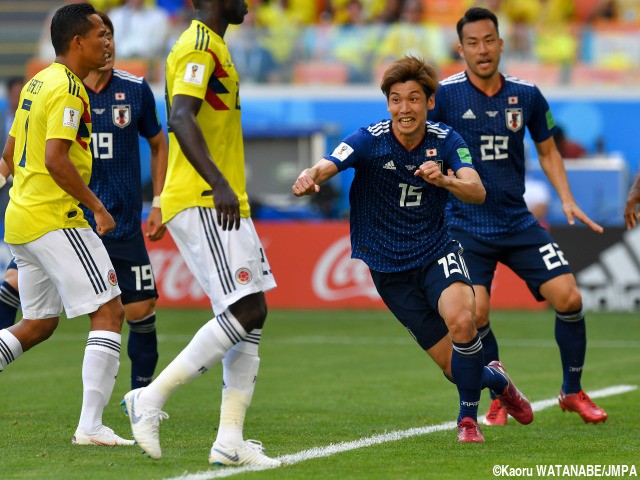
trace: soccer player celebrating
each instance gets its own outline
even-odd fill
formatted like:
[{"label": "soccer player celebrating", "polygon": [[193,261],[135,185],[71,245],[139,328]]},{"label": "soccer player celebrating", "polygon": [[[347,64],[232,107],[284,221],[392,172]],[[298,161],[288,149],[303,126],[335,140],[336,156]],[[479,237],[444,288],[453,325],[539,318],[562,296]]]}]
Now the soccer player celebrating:
[{"label": "soccer player celebrating", "polygon": [[[462,255],[461,245],[451,237],[445,217],[445,209],[449,192],[465,203],[481,204],[485,199],[485,189],[472,164],[468,148],[460,136],[448,126],[427,121],[427,110],[433,106],[438,83],[433,68],[414,57],[406,57],[391,65],[384,74],[381,84],[391,118],[360,129],[345,139],[332,153],[301,173],[292,188],[297,197],[318,193],[321,184],[347,168],[354,168],[355,174],[350,193],[352,257],[361,259],[368,265],[377,291],[392,312],[457,387],[459,393],[458,442],[485,442],[477,422],[477,411],[482,387],[490,387],[517,421],[526,424],[534,419],[529,402],[516,388],[499,361],[484,367],[482,345],[474,323],[475,307],[473,290]],[[450,169],[455,173],[451,176],[446,174]]]},{"label": "soccer player celebrating", "polygon": [[163,219],[190,270],[210,298],[215,316],[198,331],[190,343],[147,387],[133,390],[124,396],[134,436],[141,447],[152,459],[160,459],[159,422],[168,417],[161,409],[172,393],[180,386],[199,377],[220,361],[223,366],[223,388],[219,430],[209,454],[209,463],[217,465],[279,466],[281,462],[266,456],[260,443],[243,438],[244,417],[253,395],[259,365],[258,348],[267,311],[264,292],[276,286],[261,244],[251,220],[246,187],[238,75],[223,38],[229,24],[241,24],[249,10],[244,0],[194,0],[195,19],[178,40],[167,58],[166,77],[166,93],[169,122],[169,162],[166,181],[161,197]]},{"label": "soccer player celebrating", "polygon": [[87,186],[91,174],[92,160],[90,149],[91,117],[88,97],[81,80],[93,69],[104,66],[109,54],[109,40],[104,23],[89,3],[65,5],[56,11],[51,24],[52,43],[56,52],[56,61],[32,78],[22,90],[18,110],[2,156],[14,178],[5,220],[6,226],[5,241],[9,244],[19,270],[19,284],[22,295],[23,319],[15,325],[0,331],[0,372],[20,355],[52,335],[58,324],[63,306],[69,319],[88,313],[91,324],[82,367],[83,389],[82,411],[73,442],[82,445],[132,445],[134,441],[122,439],[102,423],[102,413],[111,395],[118,372],[123,311],[116,274],[105,248],[84,217],[80,202],[94,213],[97,235],[106,235],[116,227],[113,218],[99,199]]},{"label": "soccer player celebrating", "polygon": [[[141,172],[138,133],[149,143],[151,153],[150,162],[155,197],[147,219],[147,237],[153,241],[161,239],[166,230],[162,223],[159,196],[163,187],[167,165],[167,141],[158,119],[153,93],[144,79],[114,68],[115,48],[113,25],[107,15],[99,13],[107,29],[110,55],[105,66],[92,71],[84,81],[92,106],[93,131],[92,135],[93,169],[89,186],[102,201],[116,221],[116,229],[102,239],[112,261],[119,280],[126,319],[130,329],[127,348],[131,363],[131,388],[138,388],[150,384],[158,359],[155,307],[157,295],[153,273],[140,225],[142,211]],[[96,224],[92,212],[84,207],[85,216],[95,230]]]},{"label": "soccer player celebrating", "polygon": [[[537,301],[547,300],[555,310],[555,337],[560,350],[563,378],[559,399],[560,407],[566,411],[577,412],[585,422],[596,423],[607,419],[605,411],[595,405],[582,389],[581,380],[586,350],[586,333],[581,296],[574,277],[562,252],[547,230],[543,229],[527,208],[523,196],[525,189],[525,166],[524,135],[527,127],[536,146],[541,167],[561,199],[563,210],[571,226],[578,219],[596,232],[603,232],[602,227],[591,220],[576,204],[570,189],[562,160],[553,140],[555,125],[548,103],[536,86],[523,80],[501,74],[498,69],[503,45],[496,16],[487,9],[476,7],[468,10],[456,25],[459,40],[458,51],[466,63],[466,70],[441,81],[430,118],[451,125],[469,144],[474,164],[488,192],[484,204],[471,205],[451,196],[449,209],[452,234],[464,247],[465,257],[474,285],[476,301],[476,325],[482,339],[486,363],[498,360],[498,345],[489,323],[490,289],[497,263],[502,262],[523,278]],[[484,422],[489,425],[505,425],[508,413],[494,399]]]}]

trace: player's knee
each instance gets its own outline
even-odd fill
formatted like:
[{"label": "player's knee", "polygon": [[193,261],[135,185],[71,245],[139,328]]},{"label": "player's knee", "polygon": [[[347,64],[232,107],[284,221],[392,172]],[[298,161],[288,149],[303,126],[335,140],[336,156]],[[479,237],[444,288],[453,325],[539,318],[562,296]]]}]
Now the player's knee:
[{"label": "player's knee", "polygon": [[569,312],[576,311],[582,308],[582,297],[580,292],[577,286],[573,286],[552,305],[555,310],[561,312]]},{"label": "player's knee", "polygon": [[23,319],[14,326],[10,328],[11,333],[16,336],[21,344],[24,352],[36,345],[50,338],[57,327],[59,322],[59,317],[55,317],[53,318],[34,320]]},{"label": "player's knee", "polygon": [[448,318],[445,319],[446,323],[453,341],[466,343],[472,340],[475,336],[477,332],[475,325],[475,313],[471,309],[461,308],[451,313]]},{"label": "player's knee", "polygon": [[266,319],[268,311],[266,301],[262,292],[250,295],[243,298],[230,307],[232,313],[247,332],[257,328],[262,328]]},{"label": "player's knee", "polygon": [[5,275],[4,281],[6,282],[17,291],[18,289],[18,273],[17,269],[8,269]]},{"label": "player's knee", "polygon": [[153,314],[155,310],[155,299],[151,299],[147,301],[131,303],[124,306],[125,318],[129,321],[133,322],[140,321],[147,318]]},{"label": "player's knee", "polygon": [[124,309],[119,296],[99,307],[97,311],[90,315],[91,321],[91,330],[104,330],[116,332],[120,332],[124,321]]},{"label": "player's knee", "polygon": [[489,323],[489,312],[486,310],[477,310],[476,312],[475,319],[475,324],[477,329],[481,328],[485,326]]}]

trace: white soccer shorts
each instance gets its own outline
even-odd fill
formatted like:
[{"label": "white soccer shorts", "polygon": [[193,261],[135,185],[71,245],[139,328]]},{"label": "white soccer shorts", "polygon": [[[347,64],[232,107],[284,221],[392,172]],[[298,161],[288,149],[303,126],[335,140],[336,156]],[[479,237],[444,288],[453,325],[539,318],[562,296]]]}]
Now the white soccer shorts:
[{"label": "white soccer shorts", "polygon": [[258,235],[250,218],[241,218],[239,230],[223,231],[217,223],[215,208],[193,207],[181,211],[167,223],[167,227],[187,266],[209,298],[215,315],[223,313],[228,307],[249,294],[267,291],[276,287],[275,281]]},{"label": "white soccer shorts", "polygon": [[91,228],[75,228],[54,230],[31,242],[9,245],[18,266],[18,281],[23,317],[27,319],[44,319],[59,316],[64,306],[68,319],[97,311],[100,306],[121,294],[112,263],[102,242]]}]

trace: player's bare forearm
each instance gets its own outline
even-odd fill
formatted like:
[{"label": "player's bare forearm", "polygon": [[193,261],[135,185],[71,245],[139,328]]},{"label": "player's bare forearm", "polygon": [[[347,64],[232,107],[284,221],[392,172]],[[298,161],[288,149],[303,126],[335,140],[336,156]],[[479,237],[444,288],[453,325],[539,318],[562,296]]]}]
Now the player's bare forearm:
[{"label": "player's bare forearm", "polygon": [[105,207],[95,194],[90,190],[70,158],[69,153],[70,141],[55,139],[51,139],[46,141],[45,156],[45,166],[53,179],[59,187],[95,213],[106,211]]},{"label": "player's bare forearm", "polygon": [[154,196],[159,196],[163,189],[165,183],[168,160],[168,146],[164,131],[161,130],[157,135],[147,140],[148,141],[151,151],[150,159]]},{"label": "player's bare forearm", "polygon": [[200,127],[195,118],[203,101],[194,97],[182,95],[175,95],[169,121],[169,125],[178,140],[181,149],[190,163],[198,173],[211,187],[213,194],[213,204],[216,210],[217,221],[223,230],[240,229],[240,207],[238,198],[226,179],[214,163]]},{"label": "player's bare forearm", "polygon": [[338,169],[334,163],[325,159],[321,159],[315,166],[306,169],[301,172],[296,181],[292,187],[293,194],[298,197],[314,194],[320,191],[320,185],[334,176],[338,173]]},{"label": "player's bare forearm", "polygon": [[4,148],[2,156],[2,160],[6,167],[6,173],[3,168],[0,172],[6,177],[14,174],[14,166],[13,159],[15,147],[15,138],[10,135],[7,138]]},{"label": "player's bare forearm", "polygon": [[481,181],[479,180],[465,180],[455,179],[450,188],[447,188],[454,196],[465,203],[478,204],[484,203],[486,196],[486,191]]},{"label": "player's bare forearm", "polygon": [[574,202],[573,194],[571,192],[565,167],[561,156],[551,136],[550,138],[543,142],[535,144],[537,149],[540,166],[551,184],[557,193],[563,204],[566,203]]},{"label": "player's bare forearm", "polygon": [[200,126],[196,118],[202,103],[201,99],[183,95],[175,95],[168,124],[178,141],[180,148],[199,175],[214,189],[228,182],[216,166],[210,153]]},{"label": "player's bare forearm", "polygon": [[446,189],[454,195],[458,199],[466,203],[480,204],[484,202],[486,195],[486,191],[476,171],[471,168],[460,168],[456,174],[444,175],[441,171],[439,166],[433,161],[428,161],[421,165],[414,175],[419,176],[427,182]]}]

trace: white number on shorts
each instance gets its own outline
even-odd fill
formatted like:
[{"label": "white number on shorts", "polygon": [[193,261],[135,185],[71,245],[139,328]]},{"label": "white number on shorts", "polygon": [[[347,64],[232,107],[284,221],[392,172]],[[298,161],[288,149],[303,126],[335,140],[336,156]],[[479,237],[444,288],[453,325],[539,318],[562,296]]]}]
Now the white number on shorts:
[{"label": "white number on shorts", "polygon": [[442,265],[445,276],[447,279],[451,274],[458,273],[465,275],[463,276],[469,277],[467,269],[463,259],[461,256],[459,257],[454,253],[452,252],[443,257],[438,260],[438,264]]},{"label": "white number on shorts", "polygon": [[151,265],[143,265],[141,266],[132,266],[131,269],[134,273],[136,278],[136,291],[147,290],[152,290],[155,288],[155,284],[153,275]]},{"label": "white number on shorts", "polygon": [[559,248],[558,243],[550,243],[538,249],[543,255],[543,259],[545,263],[548,270],[551,270],[558,267],[562,265],[568,265],[568,262],[565,260],[563,252]]}]

